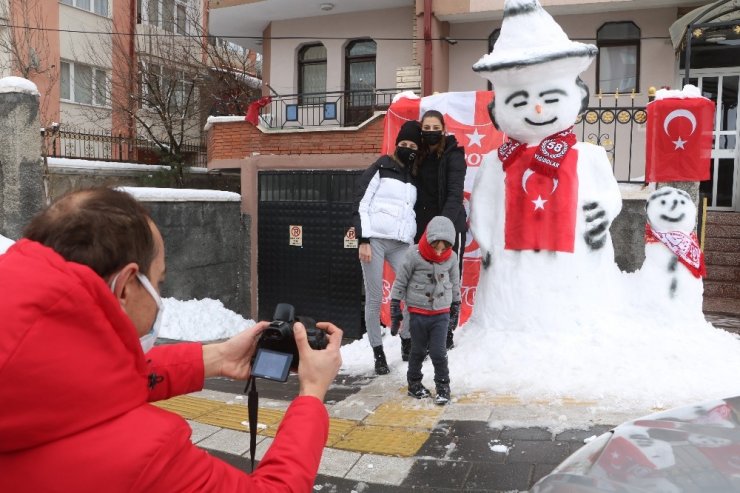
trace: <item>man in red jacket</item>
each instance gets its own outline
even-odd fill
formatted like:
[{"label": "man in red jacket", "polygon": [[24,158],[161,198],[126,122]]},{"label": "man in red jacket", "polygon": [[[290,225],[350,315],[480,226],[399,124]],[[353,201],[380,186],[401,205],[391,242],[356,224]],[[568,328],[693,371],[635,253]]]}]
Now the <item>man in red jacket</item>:
[{"label": "man in red jacket", "polygon": [[249,476],[195,447],[190,440],[191,431],[185,419],[147,403],[202,389],[205,377],[248,378],[257,340],[268,322],[261,322],[223,343],[207,345],[191,343],[158,346],[145,353],[144,349],[156,336],[160,315],[159,288],[165,277],[164,241],[145,209],[128,194],[103,187],[70,193],[37,215],[25,230],[25,236],[0,257],[0,445],[0,492],[202,492],[311,491],[328,433],[328,415],[322,401],[340,366],[341,330],[329,323],[317,324],[328,333],[328,348],[319,352],[309,348],[304,327],[296,322],[294,332],[300,355],[300,395],[290,404],[273,443],[254,473]]}]

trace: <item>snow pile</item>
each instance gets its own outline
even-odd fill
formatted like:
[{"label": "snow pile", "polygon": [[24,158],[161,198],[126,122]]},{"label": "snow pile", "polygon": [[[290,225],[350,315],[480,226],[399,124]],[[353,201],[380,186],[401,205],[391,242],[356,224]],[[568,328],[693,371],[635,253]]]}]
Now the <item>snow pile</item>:
[{"label": "snow pile", "polygon": [[0,93],[22,93],[39,96],[39,92],[36,85],[29,80],[21,77],[9,76],[0,79]]},{"label": "snow pile", "polygon": [[12,240],[1,235],[0,236],[0,254],[2,254],[16,242]]},{"label": "snow pile", "polygon": [[172,298],[163,298],[164,310],[160,337],[170,339],[190,341],[210,341],[228,338],[255,324],[253,320],[244,318],[238,314],[224,307],[220,301],[212,299],[182,301]]},{"label": "snow pile", "polygon": [[144,187],[120,187],[117,189],[129,193],[139,201],[158,202],[178,202],[201,201],[221,201],[225,202],[230,201],[236,202],[241,201],[241,197],[238,193],[215,190],[193,189],[179,189]]}]

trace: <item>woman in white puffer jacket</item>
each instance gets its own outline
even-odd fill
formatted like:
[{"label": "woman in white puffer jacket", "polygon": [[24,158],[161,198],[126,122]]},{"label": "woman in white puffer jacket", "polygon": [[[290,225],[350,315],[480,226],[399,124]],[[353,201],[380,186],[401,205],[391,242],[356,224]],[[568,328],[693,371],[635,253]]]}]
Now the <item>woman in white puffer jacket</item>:
[{"label": "woman in white puffer jacket", "polygon": [[[414,210],[417,194],[411,173],[411,169],[418,155],[418,149],[421,144],[421,127],[417,121],[408,121],[402,126],[396,139],[396,149],[393,155],[383,155],[365,171],[357,184],[353,217],[356,236],[359,240],[359,252],[365,287],[365,319],[369,342],[373,348],[376,374],[382,375],[389,372],[382,344],[380,325],[380,307],[382,298],[383,268],[386,259],[395,271],[402,265],[407,248],[413,244],[416,231],[416,220]],[[407,356],[410,345],[408,326],[406,321],[400,332],[402,342],[403,354]]]}]

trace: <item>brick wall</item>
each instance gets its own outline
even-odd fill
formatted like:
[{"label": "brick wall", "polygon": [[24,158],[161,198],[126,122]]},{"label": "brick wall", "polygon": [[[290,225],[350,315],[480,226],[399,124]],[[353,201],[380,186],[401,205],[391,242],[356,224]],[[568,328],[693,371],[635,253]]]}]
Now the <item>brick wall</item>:
[{"label": "brick wall", "polygon": [[263,132],[246,121],[224,122],[213,122],[208,132],[208,161],[228,159],[242,159],[257,153],[262,155],[269,154],[344,154],[365,153],[380,154],[383,137],[384,115],[379,115],[358,129],[332,130],[308,130],[304,129]]}]

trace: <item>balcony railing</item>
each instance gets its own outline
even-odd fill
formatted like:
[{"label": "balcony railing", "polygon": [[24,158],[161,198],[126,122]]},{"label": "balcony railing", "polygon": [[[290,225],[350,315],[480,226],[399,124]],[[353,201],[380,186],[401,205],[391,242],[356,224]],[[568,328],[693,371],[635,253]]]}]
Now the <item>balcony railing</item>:
[{"label": "balcony railing", "polygon": [[[44,142],[44,149],[48,157],[56,157],[102,161],[147,164],[159,164],[163,152],[158,145],[150,140],[139,138],[132,138],[121,135],[114,135],[109,132],[103,131],[98,132],[67,127],[59,127],[55,129],[47,129],[43,132]],[[179,150],[185,166],[202,167],[207,167],[207,157],[205,142],[200,142],[185,142]]]},{"label": "balcony railing", "polygon": [[[287,128],[302,128],[324,126],[334,126],[345,127],[358,125],[372,116],[375,111],[388,109],[394,95],[400,92],[399,88],[351,91],[340,91],[317,93],[308,93],[285,95],[273,95],[271,103],[261,109],[260,118],[260,123],[263,127],[280,129]],[[417,93],[421,92],[419,88],[405,89]]]},{"label": "balcony railing", "polygon": [[[613,104],[605,104],[605,96],[598,95],[599,105],[588,109],[578,120],[574,129],[579,140],[587,142],[604,147],[610,160],[614,174],[618,181],[624,183],[644,183],[645,177],[645,158],[646,132],[642,131],[647,120],[646,107],[634,105],[635,99],[634,95],[621,95],[617,94],[607,96],[613,99]],[[623,104],[629,98],[628,105]]]}]

